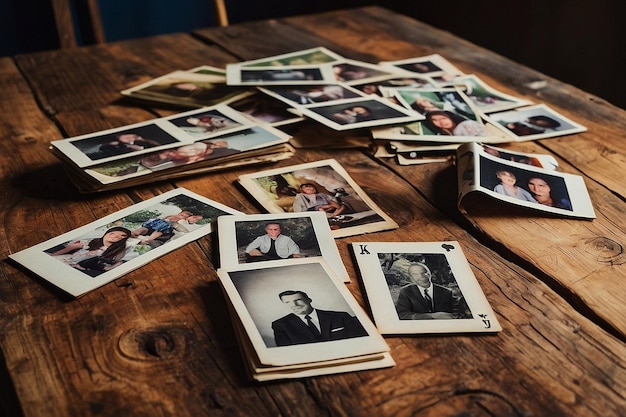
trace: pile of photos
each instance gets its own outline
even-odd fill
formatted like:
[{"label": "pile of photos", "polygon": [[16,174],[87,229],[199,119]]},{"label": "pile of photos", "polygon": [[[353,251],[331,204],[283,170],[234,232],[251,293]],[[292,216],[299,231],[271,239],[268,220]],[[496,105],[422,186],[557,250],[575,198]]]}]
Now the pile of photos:
[{"label": "pile of photos", "polygon": [[101,191],[132,186],[139,184],[244,165],[282,160],[291,157],[294,151],[288,143],[289,135],[269,125],[255,122],[241,113],[224,104],[218,104],[140,123],[57,141],[51,143],[53,152],[62,160],[72,182],[83,192]]},{"label": "pile of photos", "polygon": [[561,136],[586,131],[584,127],[542,104],[536,104],[496,90],[472,74],[465,74],[439,54],[374,64],[348,59],[322,46],[281,55],[229,64],[223,69],[207,66],[173,72],[120,92],[132,99],[198,109],[134,125],[52,142],[52,149],[66,164],[71,180],[84,192],[98,191],[249,164],[272,162],[291,157],[299,140],[288,133],[292,125],[308,120],[326,128],[300,140],[315,141],[312,145],[343,141],[342,132],[370,130],[376,157],[395,157],[400,165],[450,161],[460,146],[468,143],[501,144]]},{"label": "pile of photos", "polygon": [[[73,297],[80,296],[217,229],[220,261],[217,272],[250,378],[265,381],[388,367],[395,365],[382,334],[490,333],[502,330],[465,257],[458,242],[355,242],[350,245],[367,294],[374,323],[344,285],[350,280],[334,239],[398,228],[398,224],[370,198],[335,159],[327,159],[240,175],[237,183],[268,213],[248,215],[179,187],[14,254],[10,258]],[[464,211],[470,196],[484,196],[521,207],[576,218],[595,217],[582,177],[557,172],[557,160],[547,155],[515,153],[493,145],[577,133],[586,129],[543,105],[535,105],[494,90],[474,76],[464,74],[438,55],[374,65],[347,59],[320,47],[283,55],[228,65],[224,71],[210,66],[178,71],[122,92],[127,97],[195,109],[128,126],[52,142],[52,151],[63,161],[79,189],[88,192],[115,188],[242,165],[282,160],[294,154],[289,135],[278,128],[309,120],[336,134],[355,129],[371,131],[378,158],[397,157],[400,164],[435,162],[457,156],[459,210]]]}]

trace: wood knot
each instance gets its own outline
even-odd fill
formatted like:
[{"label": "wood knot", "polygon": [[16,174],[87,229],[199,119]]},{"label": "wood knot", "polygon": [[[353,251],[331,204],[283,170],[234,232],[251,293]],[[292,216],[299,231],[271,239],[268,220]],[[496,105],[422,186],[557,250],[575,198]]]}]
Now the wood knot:
[{"label": "wood knot", "polygon": [[189,329],[173,324],[171,325],[159,325],[154,327],[131,329],[125,332],[120,336],[118,344],[122,355],[130,359],[146,361],[145,360],[163,359],[184,356],[189,336]]},{"label": "wood knot", "polygon": [[606,237],[594,237],[592,238],[587,238],[583,239],[585,247],[596,254],[596,260],[601,263],[607,263],[613,265],[620,265],[626,263],[626,258],[624,255],[624,249],[621,243]]}]

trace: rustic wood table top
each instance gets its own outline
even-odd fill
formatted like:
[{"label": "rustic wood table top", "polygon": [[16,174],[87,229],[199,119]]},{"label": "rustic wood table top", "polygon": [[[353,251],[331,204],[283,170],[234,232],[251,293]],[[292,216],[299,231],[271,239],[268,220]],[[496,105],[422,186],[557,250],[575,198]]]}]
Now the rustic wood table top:
[{"label": "rustic wood table top", "polygon": [[[623,416],[626,412],[626,220],[626,112],[597,97],[427,25],[377,6],[248,23],[87,47],[26,54],[0,60],[1,113],[0,134],[0,257],[0,410],[7,415],[42,416],[235,416],[239,415],[444,416]],[[504,330],[495,335],[386,336],[397,365],[392,368],[269,383],[249,382],[215,270],[216,244],[208,235],[75,300],[7,260],[8,255],[179,186],[247,213],[261,211],[234,183],[239,175],[260,170],[255,166],[92,195],[79,195],[48,148],[49,141],[131,124],[174,113],[167,109],[123,101],[119,91],[172,71],[203,65],[223,67],[228,63],[284,53],[322,45],[348,58],[375,63],[437,53],[501,91],[546,105],[589,128],[581,134],[510,145],[510,149],[554,155],[563,171],[583,176],[598,216],[592,222],[490,208],[464,215],[456,209],[456,170],[452,163],[406,166],[373,158],[367,149],[299,149],[293,158],[272,166],[283,166],[335,157],[371,198],[400,225],[399,229],[336,240],[352,281],[347,287],[367,311],[367,304],[348,246],[352,241],[459,241]]]}]

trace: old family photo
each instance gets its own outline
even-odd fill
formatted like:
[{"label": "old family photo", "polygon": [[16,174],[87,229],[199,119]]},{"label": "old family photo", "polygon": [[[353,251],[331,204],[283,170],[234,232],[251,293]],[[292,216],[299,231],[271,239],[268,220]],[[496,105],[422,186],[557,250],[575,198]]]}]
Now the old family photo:
[{"label": "old family photo", "polygon": [[98,287],[187,243],[211,232],[218,217],[225,214],[237,214],[237,211],[183,189],[177,189],[135,205],[114,214],[12,255],[11,258],[24,265],[40,276],[69,293],[76,296]]},{"label": "old family photo", "polygon": [[315,162],[260,172],[239,177],[240,184],[271,213],[280,213],[318,211],[325,213],[334,237],[348,236],[373,231],[384,230],[399,227],[392,219],[379,209],[376,205],[350,177],[346,171],[334,160],[324,160]]}]

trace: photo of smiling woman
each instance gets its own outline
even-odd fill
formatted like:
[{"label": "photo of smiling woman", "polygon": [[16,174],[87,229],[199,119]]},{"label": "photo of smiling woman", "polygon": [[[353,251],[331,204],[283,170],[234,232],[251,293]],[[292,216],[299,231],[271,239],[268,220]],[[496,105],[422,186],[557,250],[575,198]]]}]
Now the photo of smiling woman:
[{"label": "photo of smiling woman", "polygon": [[454,113],[447,111],[442,110],[438,111],[431,111],[425,114],[426,119],[424,123],[427,128],[437,135],[482,137],[486,136],[484,126],[476,121],[468,119]]},{"label": "photo of smiling woman", "polygon": [[60,247],[56,247],[47,252],[54,257],[58,257],[61,261],[90,276],[95,277],[122,264],[122,258],[125,256],[127,247],[126,243],[131,234],[130,230],[123,227],[113,227],[106,230],[102,237],[90,239],[81,239],[68,242]]}]

